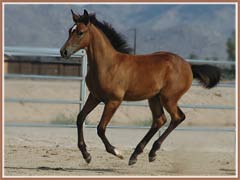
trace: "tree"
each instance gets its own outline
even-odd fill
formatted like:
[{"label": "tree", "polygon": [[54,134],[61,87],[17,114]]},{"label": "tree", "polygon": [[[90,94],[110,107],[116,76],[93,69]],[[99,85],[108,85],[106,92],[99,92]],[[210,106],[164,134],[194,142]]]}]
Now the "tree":
[{"label": "tree", "polygon": [[[235,31],[233,31],[230,37],[227,39],[226,46],[227,49],[226,49],[228,56],[228,60],[231,61],[235,61]],[[235,65],[233,65],[232,64],[231,69],[227,70],[227,76],[230,78],[235,78]]]},{"label": "tree", "polygon": [[233,31],[231,35],[227,40],[226,44],[227,48],[228,60],[233,61],[235,61],[235,31]]}]

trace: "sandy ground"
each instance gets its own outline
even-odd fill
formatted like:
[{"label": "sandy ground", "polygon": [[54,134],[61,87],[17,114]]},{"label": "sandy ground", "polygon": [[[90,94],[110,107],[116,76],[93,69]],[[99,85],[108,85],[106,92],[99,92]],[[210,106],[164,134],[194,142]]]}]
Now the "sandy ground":
[{"label": "sandy ground", "polygon": [[[5,92],[4,98],[34,98],[41,99],[74,100],[79,100],[80,92],[80,83],[77,81],[62,81],[30,80],[22,80],[6,79],[4,88]],[[5,103],[5,120],[13,122],[51,122],[65,119],[66,123],[71,121],[74,122],[79,111],[79,105],[60,104],[18,103]],[[193,86],[183,97],[178,104],[218,105],[235,106],[235,88],[215,88],[208,90],[201,87],[195,87]],[[221,126],[235,126],[235,111],[233,110],[196,109],[182,108],[186,115],[187,119],[181,126],[212,126],[216,127]],[[147,125],[151,120],[151,113],[148,107],[137,107],[121,106],[112,118],[111,124],[124,125]],[[87,118],[87,122],[90,124],[94,124],[98,123],[103,109],[103,105],[99,105]]]},{"label": "sandy ground", "polygon": [[[148,130],[144,129],[108,129],[107,132],[110,142],[121,150],[125,158],[124,160],[120,160],[106,152],[102,143],[96,133],[96,129],[86,128],[84,132],[89,151],[92,155],[92,161],[89,165],[85,163],[76,145],[77,137],[76,128],[56,128],[12,127],[6,126],[4,134],[5,138],[4,151],[4,175],[9,176],[122,176],[206,176],[231,176],[235,175],[235,132],[180,131],[176,130],[167,138],[158,154],[156,162],[149,163],[147,155],[152,145],[153,141],[149,143],[144,152],[139,158],[138,162],[133,166],[128,166],[128,160],[135,147]],[[34,80],[21,80],[7,79],[4,84],[5,98],[27,98],[73,100],[78,100],[80,92],[80,83],[77,81],[56,81]],[[57,121],[71,122],[75,124],[75,120],[79,110],[79,105],[73,105],[41,104],[25,103],[5,103],[5,122],[28,123],[51,123]],[[191,109],[183,108],[187,118],[180,127],[188,126],[215,127],[235,127],[235,110],[227,110]],[[235,106],[235,88],[215,88],[208,90],[198,87],[193,87],[184,95],[179,104],[220,105]],[[112,125],[147,125],[151,119],[151,114],[148,107],[129,107],[123,106],[118,109],[111,122]],[[87,119],[87,124],[97,124],[100,118],[103,106],[100,106],[91,113]],[[157,134],[153,139],[157,139]]]},{"label": "sandy ground", "polygon": [[[76,146],[76,128],[42,128],[12,127],[5,127],[4,172],[5,176],[99,176],[191,176],[235,176],[235,132],[222,132],[174,131],[166,140],[162,146],[162,148],[157,154],[157,161],[150,163],[148,161],[148,154],[153,142],[152,140],[145,149],[144,153],[140,155],[136,164],[132,166],[128,166],[128,160],[134,148],[147,131],[146,129],[108,129],[107,134],[111,143],[120,149],[124,156],[123,161],[107,153],[102,143],[96,134],[96,130],[92,128],[84,129],[86,142],[89,150],[92,156],[92,163],[86,164]],[[158,135],[154,135],[153,140],[156,139]]]}]

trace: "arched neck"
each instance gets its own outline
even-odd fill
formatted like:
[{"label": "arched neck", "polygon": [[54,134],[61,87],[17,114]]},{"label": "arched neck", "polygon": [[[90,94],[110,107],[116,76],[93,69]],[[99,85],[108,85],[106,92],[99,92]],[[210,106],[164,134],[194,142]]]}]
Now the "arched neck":
[{"label": "arched neck", "polygon": [[115,59],[114,58],[117,52],[113,47],[108,39],[102,31],[92,24],[91,24],[89,28],[89,39],[90,42],[88,47],[87,50],[89,61],[90,69],[91,67],[92,66],[96,66],[104,70],[105,69],[112,65],[113,65]]}]

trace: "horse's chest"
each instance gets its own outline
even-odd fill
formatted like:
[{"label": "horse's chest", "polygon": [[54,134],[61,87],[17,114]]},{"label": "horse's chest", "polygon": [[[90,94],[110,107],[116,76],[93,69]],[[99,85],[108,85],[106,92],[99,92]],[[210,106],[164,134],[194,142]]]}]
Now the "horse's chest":
[{"label": "horse's chest", "polygon": [[116,99],[118,95],[115,93],[117,92],[113,87],[115,86],[110,86],[111,83],[106,81],[108,80],[106,79],[102,79],[97,75],[93,75],[95,74],[88,73],[86,77],[86,83],[89,90],[93,95],[93,96],[102,101],[115,97]]}]

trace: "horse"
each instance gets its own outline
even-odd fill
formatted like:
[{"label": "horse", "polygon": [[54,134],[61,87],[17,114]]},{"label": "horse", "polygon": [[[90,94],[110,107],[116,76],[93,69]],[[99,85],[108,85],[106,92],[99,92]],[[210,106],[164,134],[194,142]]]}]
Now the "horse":
[{"label": "horse", "polygon": [[91,163],[91,156],[87,150],[83,132],[83,124],[87,116],[100,102],[104,102],[104,109],[99,123],[97,127],[97,133],[105,146],[107,152],[112,154],[118,158],[123,159],[123,154],[110,143],[105,134],[107,125],[118,108],[123,101],[137,101],[147,99],[152,115],[152,124],[148,132],[138,144],[130,157],[128,165],[134,165],[137,161],[138,156],[142,153],[144,148],[157,131],[166,123],[167,119],[165,115],[164,109],[170,114],[171,120],[169,125],[165,131],[153,144],[148,156],[149,162],[153,162],[156,158],[156,152],[160,149],[161,145],[168,135],[181,123],[185,120],[185,115],[178,105],[179,100],[191,87],[193,78],[198,79],[204,88],[210,88],[214,87],[219,83],[221,76],[219,68],[209,65],[192,65],[176,54],[169,52],[162,51],[150,54],[142,55],[134,55],[130,54],[130,48],[126,47],[126,42],[120,38],[121,43],[114,43],[113,33],[119,40],[119,34],[107,23],[102,23],[97,20],[94,15],[90,14],[85,9],[82,15],[76,14],[71,10],[74,24],[69,30],[69,36],[60,51],[61,56],[66,59],[70,58],[73,54],[81,49],[85,49],[87,53],[89,66],[86,78],[86,84],[90,92],[84,106],[77,117],[78,147],[87,163]]}]

